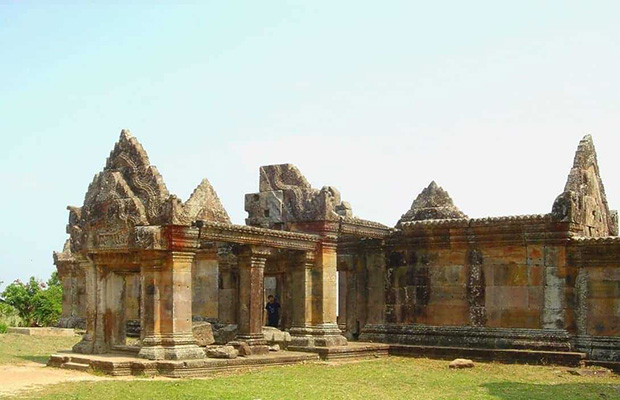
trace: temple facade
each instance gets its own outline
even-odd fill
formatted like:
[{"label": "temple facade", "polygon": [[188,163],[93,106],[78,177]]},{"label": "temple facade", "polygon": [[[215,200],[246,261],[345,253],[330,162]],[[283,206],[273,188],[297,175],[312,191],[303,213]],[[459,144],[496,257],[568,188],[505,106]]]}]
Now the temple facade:
[{"label": "temple facade", "polygon": [[[233,346],[242,343],[258,356],[268,351],[263,329],[266,292],[277,296],[281,305],[280,330],[290,333],[289,351],[320,351],[345,348],[355,342],[471,348],[582,352],[594,360],[620,361],[620,243],[617,212],[609,210],[591,136],[586,136],[580,143],[564,191],[556,199],[549,214],[472,219],[457,208],[447,192],[432,181],[393,227],[355,217],[351,207],[334,187],[313,188],[295,166],[287,164],[260,167],[258,192],[245,195],[246,225],[232,224],[214,189],[205,178],[185,203],[170,193],[138,140],[123,130],[102,171],[94,176],[81,207],[69,207],[68,243],[53,257],[63,284],[62,326],[83,326],[87,333],[72,351],[87,354],[104,354],[131,346],[140,358],[152,360],[181,360],[206,358],[192,330],[196,321],[208,321],[217,326],[234,326]],[[139,336],[130,346],[127,336]]]}]

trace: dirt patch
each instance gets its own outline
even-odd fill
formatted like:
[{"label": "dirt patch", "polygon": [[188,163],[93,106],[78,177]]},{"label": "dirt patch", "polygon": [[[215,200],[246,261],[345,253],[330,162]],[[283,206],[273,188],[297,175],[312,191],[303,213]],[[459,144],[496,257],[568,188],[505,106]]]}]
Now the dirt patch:
[{"label": "dirt patch", "polygon": [[108,380],[112,378],[90,374],[83,372],[53,368],[37,363],[25,363],[18,365],[0,365],[0,397],[14,395],[43,386],[48,385],[66,382]]}]

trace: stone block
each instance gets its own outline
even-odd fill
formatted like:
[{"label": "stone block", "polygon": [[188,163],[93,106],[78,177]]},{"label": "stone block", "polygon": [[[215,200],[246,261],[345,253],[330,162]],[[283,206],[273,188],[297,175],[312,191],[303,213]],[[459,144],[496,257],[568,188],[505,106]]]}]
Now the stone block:
[{"label": "stone block", "polygon": [[449,368],[452,369],[459,369],[470,368],[474,368],[474,363],[472,360],[466,359],[456,359],[451,362],[450,361]]},{"label": "stone block", "polygon": [[237,325],[229,324],[231,325],[226,325],[216,328],[213,333],[215,344],[225,344],[229,342],[234,340],[237,334]]},{"label": "stone block", "polygon": [[207,346],[215,343],[212,327],[211,323],[205,322],[200,322],[198,323],[194,323],[192,330],[193,335],[196,340],[198,346]]},{"label": "stone block", "polygon": [[528,282],[530,286],[542,286],[544,282],[543,281],[543,269],[544,267],[536,265],[537,266],[529,266],[528,271],[529,276],[528,278]]},{"label": "stone block", "polygon": [[233,359],[238,357],[238,351],[232,346],[208,346],[205,350],[207,357],[214,358],[218,358]]}]

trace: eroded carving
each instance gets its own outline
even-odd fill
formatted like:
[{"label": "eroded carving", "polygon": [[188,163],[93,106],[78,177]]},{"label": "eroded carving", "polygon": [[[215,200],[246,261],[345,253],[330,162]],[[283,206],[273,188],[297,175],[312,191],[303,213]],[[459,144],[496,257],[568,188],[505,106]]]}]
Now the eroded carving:
[{"label": "eroded carving", "polygon": [[467,218],[467,216],[456,207],[453,202],[447,191],[442,188],[432,181],[429,186],[422,191],[413,202],[411,207],[400,219],[397,224],[397,227],[406,222],[429,220],[435,220],[454,219]]}]

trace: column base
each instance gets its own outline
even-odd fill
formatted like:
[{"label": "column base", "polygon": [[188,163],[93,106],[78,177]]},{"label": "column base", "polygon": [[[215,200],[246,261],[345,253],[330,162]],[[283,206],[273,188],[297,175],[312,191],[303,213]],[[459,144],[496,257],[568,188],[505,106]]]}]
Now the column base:
[{"label": "column base", "polygon": [[302,327],[292,327],[289,332],[291,335],[291,340],[290,347],[329,347],[346,346],[348,343],[347,339],[343,336],[341,331],[336,324],[325,324],[323,325],[318,325]]},{"label": "column base", "polygon": [[151,336],[145,337],[142,341],[142,346],[137,356],[141,358],[152,360],[174,360],[197,359],[201,359],[206,357],[204,349],[197,345],[193,336],[181,335],[179,336],[166,337],[164,336]]},{"label": "column base", "polygon": [[177,360],[200,359],[205,358],[205,350],[196,345],[181,345],[177,346],[154,346],[142,347],[137,355],[139,358],[143,358],[151,360]]},{"label": "column base", "polygon": [[250,347],[251,355],[263,355],[269,353],[269,348],[263,334],[261,332],[260,334],[238,335],[237,336],[234,341],[228,343],[236,348],[235,343],[244,342]]},{"label": "column base", "polygon": [[76,344],[72,347],[72,351],[75,353],[84,354],[94,354],[94,344],[92,338],[89,334],[85,334],[81,340],[81,341]]}]

